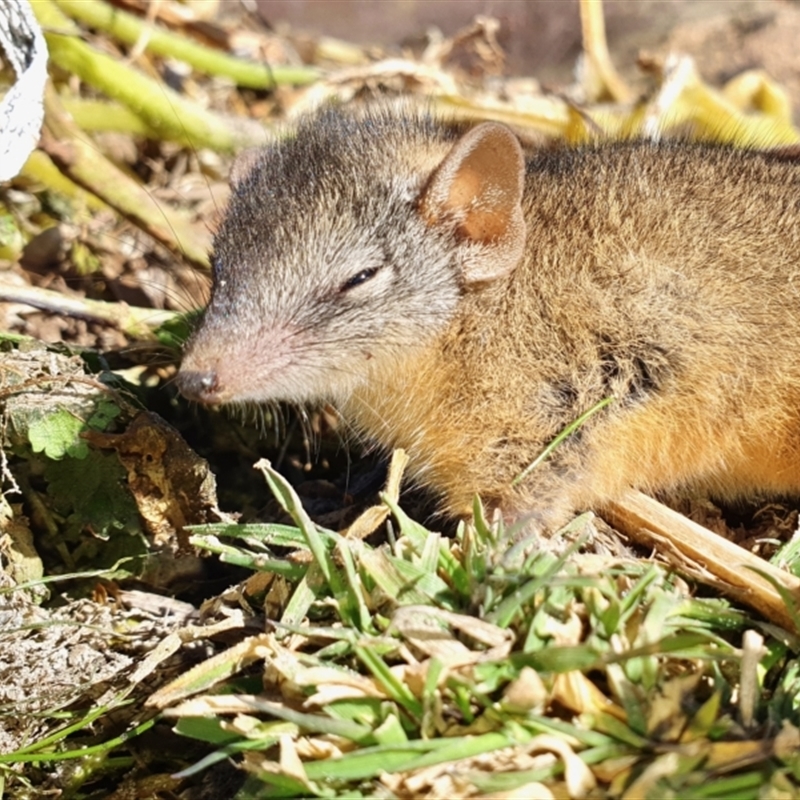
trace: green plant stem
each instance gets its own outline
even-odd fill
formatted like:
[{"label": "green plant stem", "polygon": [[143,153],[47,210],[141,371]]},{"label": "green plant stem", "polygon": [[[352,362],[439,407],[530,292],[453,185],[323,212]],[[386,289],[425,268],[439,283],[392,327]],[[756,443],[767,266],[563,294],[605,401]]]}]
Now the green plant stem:
[{"label": "green plant stem", "polygon": [[149,729],[155,724],[158,717],[154,717],[138,725],[134,728],[108,741],[95,745],[54,753],[13,752],[6,754],[0,754],[0,764],[5,763],[10,764],[28,762],[45,762],[84,758],[95,754],[107,752],[129,741]]},{"label": "green plant stem", "polygon": [[59,730],[47,737],[15,751],[14,755],[18,756],[29,755],[55,745],[65,740],[69,735],[89,726],[97,719],[106,714],[111,710],[108,706],[102,706],[91,711],[78,721]]},{"label": "green plant stem", "polygon": [[311,83],[319,78],[319,71],[311,67],[281,66],[270,67],[264,64],[239,59],[193,41],[181,35],[148,23],[138,17],[115,8],[100,0],[56,0],[59,7],[70,16],[98,30],[103,31],[131,46],[141,41],[147,52],[180,60],[205,73],[228,78],[241,87],[260,89],[271,89],[278,85],[290,84],[301,85]]},{"label": "green plant stem", "polygon": [[45,34],[51,59],[63,69],[76,75],[95,88],[132,109],[162,138],[169,139],[190,138],[196,147],[207,147],[220,152],[232,152],[250,142],[247,138],[238,136],[233,130],[211,114],[189,102],[169,88],[133,70],[126,65],[101,53],[97,52],[75,37],[58,34]]},{"label": "green plant stem", "polygon": [[520,483],[540,464],[551,454],[556,447],[582,425],[592,416],[610,404],[615,399],[612,397],[607,397],[597,403],[585,412],[573,422],[562,430],[543,450],[512,482],[512,486],[516,486]]},{"label": "green plant stem", "polygon": [[265,138],[261,126],[250,121],[228,121],[198,106],[157,81],[151,79],[127,65],[96,50],[80,39],[80,31],[72,21],[62,13],[52,0],[38,0],[33,6],[38,20],[44,29],[51,60],[62,69],[77,76],[88,84],[131,109],[161,138],[191,141],[195,147],[208,147],[219,152],[231,152],[244,147],[262,144]]},{"label": "green plant stem", "polygon": [[78,185],[61,172],[46,153],[41,150],[35,150],[28,158],[20,173],[24,177],[40,182],[50,189],[63,195],[76,203],[83,204],[90,209],[96,211],[110,210],[108,204],[91,192]]},{"label": "green plant stem", "polygon": [[156,133],[132,110],[120,104],[103,100],[93,100],[62,95],[61,100],[66,111],[70,114],[77,125],[82,129],[89,132],[100,132],[111,131],[152,138],[157,138]]},{"label": "green plant stem", "polygon": [[77,297],[69,297],[60,292],[37,287],[15,286],[5,284],[0,280],[0,301],[7,302],[24,303],[33,307],[54,312],[61,315],[103,322],[113,324],[127,335],[138,339],[153,339],[153,330],[159,326],[174,319],[178,315],[172,311],[134,307],[118,302],[108,302]]},{"label": "green plant stem", "polygon": [[197,265],[207,267],[210,244],[210,234],[192,222],[187,216],[158,202],[144,187],[105,158],[65,112],[52,85],[48,84],[45,94],[45,127],[41,145],[62,171],[72,180],[100,197],[118,212],[148,232],[152,236]]}]

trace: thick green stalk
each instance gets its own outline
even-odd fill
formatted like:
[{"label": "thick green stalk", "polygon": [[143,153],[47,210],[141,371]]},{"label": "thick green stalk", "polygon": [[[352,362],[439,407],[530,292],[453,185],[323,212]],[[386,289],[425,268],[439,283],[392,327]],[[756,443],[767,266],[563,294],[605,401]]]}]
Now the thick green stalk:
[{"label": "thick green stalk", "polygon": [[180,35],[151,24],[131,14],[115,8],[100,0],[56,0],[59,7],[70,16],[129,45],[142,41],[147,52],[180,60],[205,73],[228,78],[239,86],[258,89],[269,89],[281,84],[292,84],[299,85],[311,83],[318,79],[319,71],[311,67],[301,66],[273,66],[242,60],[200,44]]},{"label": "thick green stalk", "polygon": [[62,13],[52,0],[38,0],[32,6],[45,33],[51,60],[65,71],[75,74],[88,84],[133,110],[155,133],[164,138],[192,142],[195,147],[208,147],[220,152],[231,152],[244,147],[262,144],[265,136],[260,126],[229,122],[189,101],[171,89],[133,69],[128,65],[99,52],[78,38],[75,24]]}]

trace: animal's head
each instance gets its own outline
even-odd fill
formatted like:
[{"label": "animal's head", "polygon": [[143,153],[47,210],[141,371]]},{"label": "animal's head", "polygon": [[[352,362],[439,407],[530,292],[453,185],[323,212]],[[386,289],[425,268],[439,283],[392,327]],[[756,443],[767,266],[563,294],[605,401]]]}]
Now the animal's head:
[{"label": "animal's head", "polygon": [[526,230],[520,207],[525,166],[518,140],[506,127],[488,122],[471,129],[437,122],[423,113],[380,106],[358,113],[329,109],[301,123],[292,137],[247,155],[234,172],[232,200],[214,243],[212,298],[202,321],[187,347],[178,383],[184,396],[206,403],[248,401],[341,399],[370,374],[370,359],[386,359],[424,344],[452,320],[461,295],[471,285],[508,276],[521,258]]}]

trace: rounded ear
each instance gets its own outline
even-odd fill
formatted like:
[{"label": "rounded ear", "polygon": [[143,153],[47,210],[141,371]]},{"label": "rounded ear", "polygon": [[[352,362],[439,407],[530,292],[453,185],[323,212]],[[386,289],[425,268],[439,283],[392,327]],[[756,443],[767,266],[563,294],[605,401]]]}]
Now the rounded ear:
[{"label": "rounded ear", "polygon": [[455,224],[462,251],[462,271],[466,282],[488,281],[509,275],[520,261],[524,250],[526,230],[521,204],[525,177],[525,163],[519,140],[506,126],[488,121],[477,126],[460,138],[434,172],[419,199],[419,210],[428,225]]},{"label": "rounded ear", "polygon": [[258,160],[263,148],[257,147],[250,147],[238,153],[230,168],[229,177],[229,182],[232,188],[238,186],[241,182],[251,171]]}]

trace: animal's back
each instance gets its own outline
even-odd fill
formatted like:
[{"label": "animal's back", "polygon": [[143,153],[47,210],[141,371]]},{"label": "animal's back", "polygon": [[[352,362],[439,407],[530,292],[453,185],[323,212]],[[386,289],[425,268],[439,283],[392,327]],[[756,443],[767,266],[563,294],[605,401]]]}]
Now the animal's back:
[{"label": "animal's back", "polygon": [[[551,529],[575,508],[596,507],[629,485],[652,490],[692,485],[730,496],[768,492],[800,493],[800,323],[797,316],[800,165],[787,157],[696,145],[631,143],[524,154],[514,133],[494,122],[469,127],[442,123],[422,113],[380,106],[355,114],[331,108],[299,126],[295,138],[265,149],[235,188],[225,222],[215,240],[215,285],[205,319],[188,346],[178,385],[188,397],[204,402],[332,400],[355,427],[384,446],[408,449],[414,475],[441,493],[448,510],[467,514],[475,492],[513,516],[533,511]],[[514,480],[566,426],[607,398],[613,398],[520,483]]]},{"label": "animal's back", "polygon": [[[385,375],[366,391],[380,422],[368,412],[368,426],[403,432],[392,441],[423,452],[421,477],[443,487],[453,509],[464,512],[474,490],[505,509],[551,508],[542,517],[558,519],[567,508],[596,505],[628,485],[653,490],[690,485],[725,496],[800,491],[800,321],[796,312],[800,291],[800,168],[782,158],[699,145],[633,143],[528,156],[523,203],[527,233],[524,259],[507,281],[467,291],[457,316],[435,349],[394,378]],[[615,400],[554,452],[549,462],[515,489],[511,481],[562,430],[585,411],[609,396]]]}]

